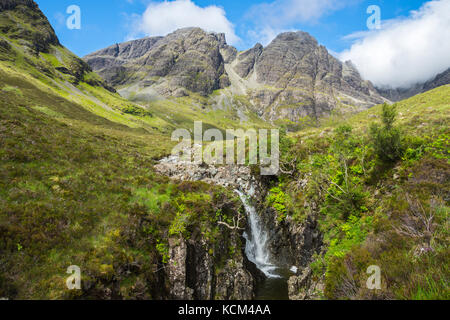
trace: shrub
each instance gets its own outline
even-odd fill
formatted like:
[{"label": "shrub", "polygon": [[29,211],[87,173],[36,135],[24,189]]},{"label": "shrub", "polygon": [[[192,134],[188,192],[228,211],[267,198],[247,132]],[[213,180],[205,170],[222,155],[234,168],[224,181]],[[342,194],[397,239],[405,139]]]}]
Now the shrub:
[{"label": "shrub", "polygon": [[400,130],[394,126],[397,114],[396,105],[390,106],[384,103],[382,110],[382,116],[383,128],[378,124],[373,124],[371,127],[371,135],[375,151],[379,159],[384,162],[387,163],[395,162],[401,158],[403,154],[403,149],[402,136]]},{"label": "shrub", "polygon": [[286,218],[287,212],[286,204],[287,200],[287,196],[282,190],[280,187],[275,187],[270,190],[270,193],[267,199],[268,204],[274,208],[277,211],[278,215],[278,221],[282,221]]},{"label": "shrub", "polygon": [[148,116],[148,117],[152,117],[152,114],[148,111],[147,111],[142,108],[137,107],[130,105],[128,105],[122,108],[122,112],[132,115],[145,117]]}]

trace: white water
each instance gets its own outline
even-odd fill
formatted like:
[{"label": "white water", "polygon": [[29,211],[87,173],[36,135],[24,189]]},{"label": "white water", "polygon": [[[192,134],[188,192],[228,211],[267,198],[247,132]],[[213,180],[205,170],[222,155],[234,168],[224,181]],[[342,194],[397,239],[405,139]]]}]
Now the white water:
[{"label": "white water", "polygon": [[267,247],[268,243],[268,236],[267,232],[264,228],[260,218],[255,209],[249,202],[246,196],[240,191],[236,190],[240,197],[244,205],[248,218],[250,230],[250,235],[246,231],[243,236],[246,240],[246,247],[245,252],[248,259],[256,265],[258,269],[262,271],[268,278],[282,278],[277,274],[275,272],[277,267],[271,263],[269,251]]}]

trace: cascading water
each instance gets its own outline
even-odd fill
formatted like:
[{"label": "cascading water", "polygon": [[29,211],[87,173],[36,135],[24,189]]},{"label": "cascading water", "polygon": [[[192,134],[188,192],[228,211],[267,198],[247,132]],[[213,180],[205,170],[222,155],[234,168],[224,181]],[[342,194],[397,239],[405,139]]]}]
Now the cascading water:
[{"label": "cascading water", "polygon": [[[252,262],[265,274],[267,278],[264,282],[260,283],[256,295],[256,300],[289,300],[287,280],[294,272],[275,265],[271,261],[271,257],[268,245],[269,238],[268,233],[254,207],[250,204],[247,196],[240,191],[236,190],[240,197],[243,203],[248,217],[249,231],[244,233],[244,237],[246,241],[245,253],[248,259]],[[250,198],[254,193],[254,187],[249,192]]]},{"label": "cascading water", "polygon": [[256,210],[249,202],[246,196],[241,191],[235,190],[239,195],[247,213],[250,230],[250,235],[246,231],[243,236],[246,240],[246,247],[245,252],[248,259],[256,265],[258,269],[262,271],[268,278],[282,278],[276,273],[277,267],[271,263],[269,251],[267,247],[268,241],[268,236],[267,232],[264,228],[260,218],[256,212]]}]

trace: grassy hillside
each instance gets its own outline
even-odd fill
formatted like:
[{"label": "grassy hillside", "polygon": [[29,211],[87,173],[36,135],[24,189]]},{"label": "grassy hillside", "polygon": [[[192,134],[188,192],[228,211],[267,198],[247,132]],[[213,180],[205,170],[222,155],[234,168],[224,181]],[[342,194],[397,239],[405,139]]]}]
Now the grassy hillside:
[{"label": "grassy hillside", "polygon": [[[309,214],[317,220],[324,235],[326,247],[311,266],[314,272],[314,280],[325,284],[324,297],[334,299],[450,299],[448,283],[450,274],[448,267],[449,256],[448,241],[449,237],[450,153],[450,86],[447,85],[398,103],[396,120],[391,128],[386,129],[381,125],[383,106],[378,106],[345,120],[328,121],[323,126],[302,131],[291,138],[283,141],[284,150],[283,160],[285,171],[293,172],[279,178],[279,185],[274,185],[269,199],[279,199],[275,203],[281,222],[288,214],[301,223]],[[367,269],[371,265],[380,266],[382,274],[382,289],[373,291],[366,289]],[[385,114],[389,115],[390,107],[385,107]]]},{"label": "grassy hillside", "polygon": [[[200,96],[152,102],[144,106],[124,99],[108,86],[81,60],[61,46],[47,20],[41,13],[26,6],[34,2],[22,0],[7,3],[24,3],[14,8],[0,6],[0,164],[0,297],[23,299],[99,298],[152,299],[168,298],[168,286],[164,272],[168,258],[169,238],[182,238],[205,242],[219,269],[241,249],[240,244],[231,244],[228,230],[217,226],[217,221],[227,221],[241,210],[239,199],[229,191],[200,183],[175,183],[154,173],[155,160],[169,153],[172,146],[169,135],[175,127],[191,127],[193,120],[204,120],[209,127],[267,126],[250,112],[243,116]],[[282,141],[284,171],[292,173],[281,175],[272,186],[267,203],[278,211],[280,224],[290,215],[300,224],[310,215],[316,219],[325,237],[326,248],[312,265],[315,280],[325,283],[324,297],[336,299],[361,298],[389,298],[408,299],[449,298],[448,283],[449,192],[450,188],[449,147],[450,86],[444,86],[399,103],[397,119],[392,130],[370,129],[372,123],[381,123],[382,105],[347,119],[330,117],[319,126],[309,127]],[[80,265],[83,271],[83,291],[67,291],[65,286],[66,270],[69,265]],[[366,270],[369,265],[380,265],[382,272],[382,291],[365,290]],[[238,103],[245,107],[247,101],[236,98]]]},{"label": "grassy hillside", "polygon": [[[229,245],[226,239],[219,243],[214,240],[228,234],[215,223],[238,212],[241,203],[231,192],[199,183],[185,183],[177,184],[155,174],[152,167],[156,159],[168,154],[173,146],[169,134],[178,123],[157,116],[152,110],[123,99],[109,87],[81,60],[59,44],[53,30],[39,10],[31,10],[32,1],[14,1],[20,4],[11,10],[0,10],[0,281],[0,296],[12,299],[113,298],[168,298],[168,290],[163,270],[168,257],[168,238],[187,237],[209,239],[210,252],[218,259],[227,259],[233,256],[233,251],[222,249]],[[69,265],[82,266],[83,291],[68,291],[65,285],[66,271]]]}]

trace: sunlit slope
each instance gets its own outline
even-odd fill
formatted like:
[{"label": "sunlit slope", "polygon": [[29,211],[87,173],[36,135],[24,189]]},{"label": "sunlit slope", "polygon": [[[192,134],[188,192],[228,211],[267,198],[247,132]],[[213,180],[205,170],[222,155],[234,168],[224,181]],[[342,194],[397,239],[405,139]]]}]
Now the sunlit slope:
[{"label": "sunlit slope", "polygon": [[[450,120],[450,85],[445,85],[396,103],[398,112],[397,124],[409,132],[414,132],[418,135],[432,131],[448,128]],[[324,134],[329,133],[335,128],[343,124],[350,124],[356,130],[362,132],[368,132],[371,124],[380,119],[380,113],[383,105],[378,105],[367,110],[348,117],[331,117],[327,119],[323,119],[319,127],[312,128],[308,128],[297,133],[295,135],[301,137],[311,137],[317,134]]]},{"label": "sunlit slope", "polygon": [[[323,122],[321,127],[307,129],[297,133],[290,143],[285,143],[281,163],[288,166],[291,174],[282,174],[278,188],[271,190],[274,199],[281,199],[283,211],[279,213],[281,219],[289,218],[300,221],[312,216],[317,221],[324,238],[324,248],[321,253],[315,256],[311,265],[313,283],[323,286],[322,296],[329,299],[448,299],[448,259],[450,171],[450,86],[446,85],[397,103],[397,112],[389,113],[390,107],[377,106],[347,119],[331,118]],[[381,271],[381,289],[369,290],[366,284],[368,278],[367,269],[370,265],[379,266]],[[394,122],[387,126],[388,118],[395,113]],[[296,294],[304,295],[308,288],[301,288]]]}]

